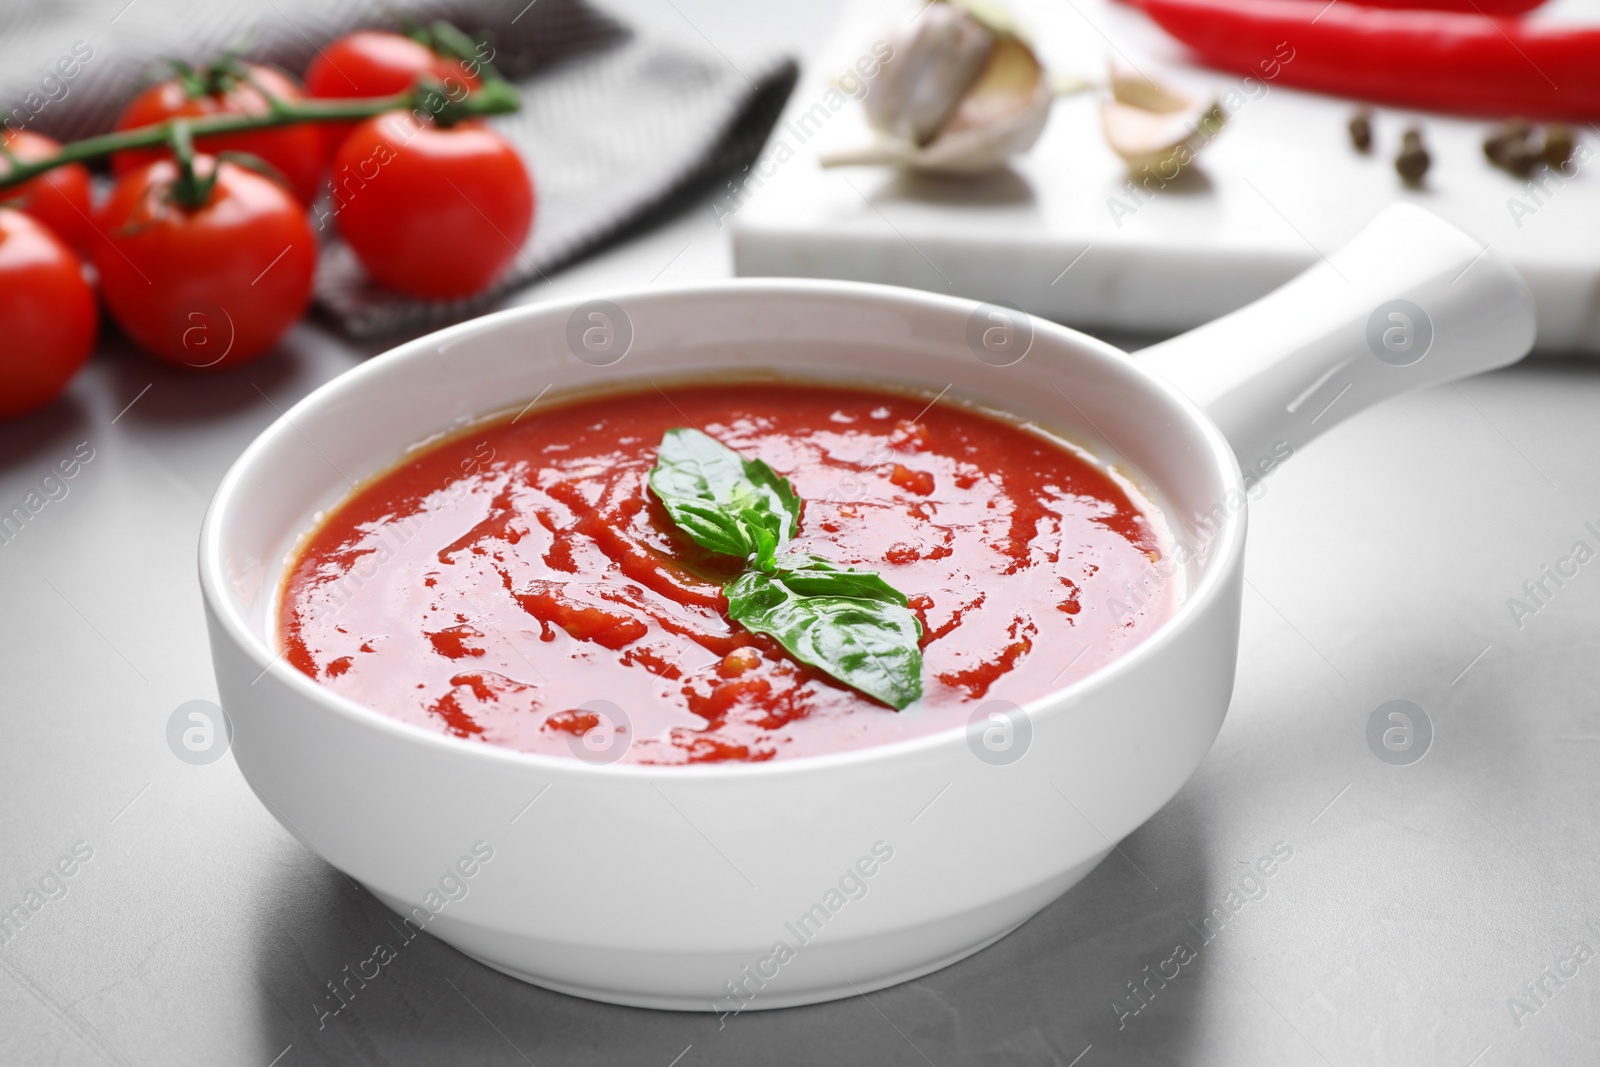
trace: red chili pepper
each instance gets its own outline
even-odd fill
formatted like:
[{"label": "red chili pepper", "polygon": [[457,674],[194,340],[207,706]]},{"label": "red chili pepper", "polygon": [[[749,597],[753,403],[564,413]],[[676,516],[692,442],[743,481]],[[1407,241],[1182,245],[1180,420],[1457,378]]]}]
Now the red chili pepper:
[{"label": "red chili pepper", "polygon": [[[1357,6],[1409,10],[1427,10],[1450,11],[1484,15],[1514,15],[1526,13],[1542,5],[1546,0],[1349,0]],[[1323,6],[1328,0],[1305,0]]]},{"label": "red chili pepper", "polygon": [[[1586,122],[1600,118],[1600,28],[1529,24],[1519,19],[1447,12],[1365,8],[1346,3],[1323,4],[1306,0],[1130,0],[1161,27],[1195,51],[1204,62],[1219,69],[1256,74],[1263,60],[1277,57],[1281,84],[1395,105],[1489,116],[1521,116]],[[1281,54],[1285,44],[1292,52],[1286,61]]]}]

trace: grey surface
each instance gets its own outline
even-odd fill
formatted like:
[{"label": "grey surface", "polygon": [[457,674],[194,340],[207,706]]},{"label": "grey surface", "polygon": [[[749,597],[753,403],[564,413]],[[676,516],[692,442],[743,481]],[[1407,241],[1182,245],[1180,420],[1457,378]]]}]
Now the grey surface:
[{"label": "grey surface", "polygon": [[[185,700],[215,698],[193,561],[204,503],[237,453],[286,406],[368,354],[308,322],[274,356],[226,377],[182,376],[110,341],[58,408],[0,429],[0,510],[9,510],[85,440],[95,456],[0,554],[0,911],[10,907],[77,841],[94,856],[0,953],[0,1064],[644,1064],[1319,1064],[1493,1065],[1600,1062],[1600,956],[1518,1025],[1507,1003],[1581,941],[1600,949],[1596,886],[1600,744],[1600,561],[1588,564],[1519,629],[1506,602],[1600,524],[1600,364],[1538,362],[1410,398],[1352,419],[1273,476],[1253,512],[1237,697],[1213,751],[1180,794],[1074,890],[996,946],[943,972],[860,999],[725,1019],[607,1007],[521,985],[421,936],[320,1031],[315,1009],[330,982],[392,937],[386,909],[300,846],[250,793],[230,757],[200,768],[176,760],[164,741],[168,716]],[[726,276],[727,244],[709,207],[562,276],[524,298]],[[823,32],[826,18],[796,8],[765,24],[743,8],[724,18],[708,4],[648,5],[650,17],[704,31],[723,52]],[[1391,698],[1415,701],[1434,723],[1432,750],[1411,767],[1382,763],[1365,740],[1369,714]],[[1295,852],[1208,945],[1194,930],[1280,840]],[[1114,1005],[1185,940],[1197,956],[1121,1029]]]}]

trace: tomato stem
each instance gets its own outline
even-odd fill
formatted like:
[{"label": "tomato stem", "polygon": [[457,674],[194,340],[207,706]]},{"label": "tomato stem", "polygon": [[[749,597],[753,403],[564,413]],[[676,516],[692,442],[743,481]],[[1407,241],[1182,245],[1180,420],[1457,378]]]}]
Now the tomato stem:
[{"label": "tomato stem", "polygon": [[[500,75],[489,62],[481,57],[480,41],[474,39],[446,20],[436,20],[425,28],[407,18],[404,22],[406,35],[442,57],[453,59],[467,65],[481,81],[500,80]],[[488,44],[486,36],[481,43]]]},{"label": "tomato stem", "polygon": [[223,115],[169,120],[153,125],[120,131],[68,143],[50,157],[18,164],[0,176],[0,189],[20,184],[60,166],[98,159],[122,150],[173,145],[180,124],[191,139],[299,124],[359,120],[395,110],[418,110],[444,126],[466,119],[515,112],[521,106],[516,91],[506,82],[490,81],[460,99],[452,99],[437,87],[421,86],[393,96],[331,100],[274,101],[275,107],[266,115]]},{"label": "tomato stem", "polygon": [[204,177],[197,175],[194,164],[194,147],[188,120],[175,120],[169,142],[179,169],[179,177],[172,187],[171,196],[180,206],[195,211],[207,202],[215,182],[215,171]]}]

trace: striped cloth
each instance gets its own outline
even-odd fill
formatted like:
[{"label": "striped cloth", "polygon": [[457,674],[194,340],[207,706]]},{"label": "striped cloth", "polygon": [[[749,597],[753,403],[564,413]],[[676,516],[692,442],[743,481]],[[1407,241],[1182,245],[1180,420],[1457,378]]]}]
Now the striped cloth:
[{"label": "striped cloth", "polygon": [[796,80],[797,68],[784,56],[743,63],[741,71],[708,47],[638,35],[582,0],[538,0],[526,6],[475,0],[265,0],[55,0],[48,4],[0,5],[0,96],[7,124],[66,140],[108,131],[127,100],[171,57],[199,63],[242,41],[246,57],[302,73],[320,45],[352,29],[445,18],[471,34],[491,34],[497,67],[520,91],[523,109],[491,121],[521,152],[539,190],[539,208],[533,232],[511,268],[491,291],[465,300],[433,302],[402,296],[370,283],[346,246],[335,238],[325,242],[316,280],[316,301],[350,334],[361,337],[432,327],[472,316],[512,289],[524,286],[683,205],[698,191],[755,160]]}]

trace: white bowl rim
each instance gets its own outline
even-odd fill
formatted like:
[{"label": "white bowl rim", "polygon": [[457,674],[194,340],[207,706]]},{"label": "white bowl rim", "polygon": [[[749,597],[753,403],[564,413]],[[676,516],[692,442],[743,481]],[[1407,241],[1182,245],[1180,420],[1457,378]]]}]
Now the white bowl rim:
[{"label": "white bowl rim", "polygon": [[[207,508],[201,531],[198,562],[203,597],[218,621],[261,670],[329,713],[402,741],[440,748],[441,754],[458,754],[536,770],[549,776],[608,777],[665,782],[813,773],[916,754],[931,749],[965,743],[966,725],[863,748],[761,761],[726,761],[686,764],[595,763],[458,738],[403,721],[329,689],[291,666],[247,623],[227,585],[222,557],[222,527],[245,473],[292,431],[294,418],[378,373],[392,361],[413,358],[430,348],[436,353],[455,337],[476,333],[499,323],[597,300],[622,301],[748,293],[778,297],[787,293],[862,297],[935,311],[969,313],[983,301],[882,284],[839,280],[776,278],[740,278],[657,287],[606,290],[533,302],[470,319],[400,344],[345,371],[313,390],[259,433],[228,469]],[[1025,703],[1021,708],[1031,723],[1054,709],[1064,711],[1156,655],[1228,592],[1226,577],[1241,561],[1248,508],[1227,509],[1223,527],[1208,543],[1215,554],[1197,586],[1155,632],[1092,673]],[[1182,391],[1120,348],[1055,322],[1034,316],[1035,344],[1041,331],[1102,357],[1132,364],[1146,385],[1175,403],[1209,446],[1209,458],[1221,475],[1222,497],[1245,496],[1242,474],[1231,446],[1210,417]],[[275,591],[281,578],[279,561],[272,562]]]}]

